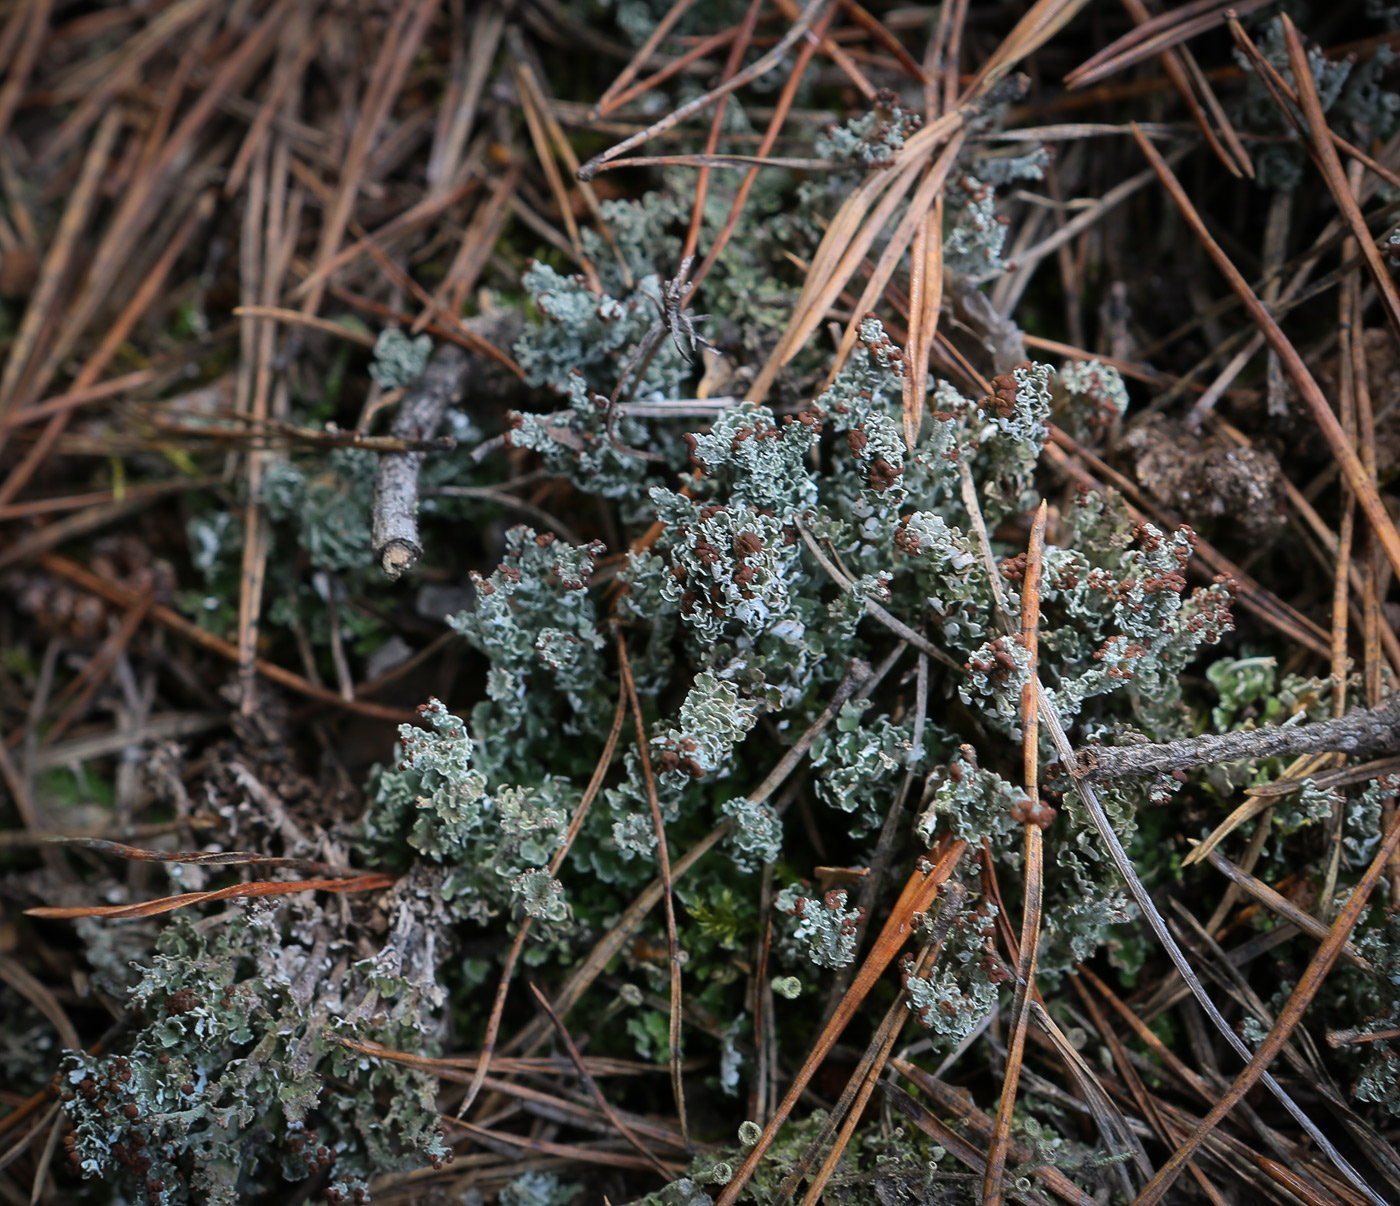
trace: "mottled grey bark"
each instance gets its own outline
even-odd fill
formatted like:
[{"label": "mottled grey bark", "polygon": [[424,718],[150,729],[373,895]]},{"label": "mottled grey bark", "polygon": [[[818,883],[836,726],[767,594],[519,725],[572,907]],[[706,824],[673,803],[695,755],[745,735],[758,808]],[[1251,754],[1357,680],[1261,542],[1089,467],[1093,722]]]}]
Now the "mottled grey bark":
[{"label": "mottled grey bark", "polygon": [[[376,474],[371,512],[372,550],[388,578],[397,579],[423,555],[418,533],[418,474],[425,454],[421,452],[382,454]],[[407,388],[390,429],[393,436],[412,442],[433,439],[449,406],[460,400],[470,359],[467,353],[454,344],[444,344],[436,351],[423,373]]]},{"label": "mottled grey bark", "polygon": [[1247,758],[1288,757],[1321,752],[1340,752],[1363,755],[1400,751],[1400,692],[1378,709],[1356,709],[1342,718],[1308,724],[1268,727],[1219,735],[1209,735],[1168,743],[1112,747],[1094,746],[1077,751],[1079,774],[1092,781],[1151,776]]}]

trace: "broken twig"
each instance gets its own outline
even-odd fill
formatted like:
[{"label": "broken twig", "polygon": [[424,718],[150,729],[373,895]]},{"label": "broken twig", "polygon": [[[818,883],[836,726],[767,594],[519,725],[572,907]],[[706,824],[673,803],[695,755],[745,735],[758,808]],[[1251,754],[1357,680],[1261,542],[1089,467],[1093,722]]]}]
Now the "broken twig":
[{"label": "broken twig", "polygon": [[1217,735],[1210,734],[1168,743],[1117,747],[1089,747],[1077,752],[1078,774],[1091,781],[1150,776],[1247,758],[1287,757],[1320,752],[1341,752],[1360,755],[1400,751],[1400,693],[1378,709],[1356,709],[1341,718],[1309,724],[1281,725]]},{"label": "broken twig", "polygon": [[[381,456],[375,478],[371,517],[373,552],[387,577],[395,581],[422,557],[417,524],[419,471],[424,452],[402,452]],[[405,394],[390,430],[393,437],[407,441],[425,441],[434,437],[448,406],[459,400],[470,357],[459,347],[445,343]]]}]

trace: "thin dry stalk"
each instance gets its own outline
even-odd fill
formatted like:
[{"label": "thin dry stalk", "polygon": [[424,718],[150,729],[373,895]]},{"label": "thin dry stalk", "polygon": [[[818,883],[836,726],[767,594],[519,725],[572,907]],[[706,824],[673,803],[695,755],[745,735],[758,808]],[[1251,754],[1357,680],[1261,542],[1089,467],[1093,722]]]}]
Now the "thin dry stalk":
[{"label": "thin dry stalk", "polygon": [[[805,40],[797,51],[793,68],[785,82],[755,155],[761,159],[768,156],[775,144],[790,111],[798,89],[817,47],[816,40]],[[753,166],[738,187],[726,218],[699,267],[692,276],[691,284],[697,288],[714,265],[731,238],[758,175],[759,167]],[[824,34],[834,15],[829,8],[821,14],[813,28],[814,37]]]},{"label": "thin dry stalk", "polygon": [[571,1061],[599,1108],[617,1130],[664,1179],[670,1180],[670,1170],[652,1152],[620,1117],[606,1098],[590,1073],[577,1047],[563,1022],[554,1011],[546,996],[532,983],[530,987],[538,1004],[546,1014],[564,1046]]},{"label": "thin dry stalk", "polygon": [[470,178],[445,193],[426,197],[398,215],[373,232],[365,234],[354,243],[340,251],[326,263],[309,274],[290,294],[291,299],[303,298],[333,275],[370,253],[371,245],[384,246],[390,241],[430,223],[480,187],[480,180]]},{"label": "thin dry stalk", "polygon": [[[1185,1132],[1166,1117],[1157,1100],[1148,1091],[1124,1046],[1101,1012],[1096,1001],[1077,977],[1070,981],[1078,994],[1086,1012],[1110,1053],[1120,1078],[1142,1115],[1149,1123],[1162,1141],[1170,1145],[1179,1143]],[[1199,1186],[1214,1206],[1227,1206],[1226,1200],[1194,1160],[1188,1166]]]},{"label": "thin dry stalk", "polygon": [[1353,490],[1393,569],[1400,573],[1400,537],[1354,449],[1350,446],[1330,405],[1296,349],[1207,230],[1191,201],[1171,170],[1144,136],[1134,130],[1138,143],[1199,241],[1244,304],[1254,322],[1264,333],[1315,419],[1345,479]]},{"label": "thin dry stalk", "polygon": [[[382,705],[361,699],[348,700],[277,665],[258,659],[254,663],[259,674],[283,687],[322,703],[377,719],[399,723],[412,722],[419,718],[416,712]],[[45,553],[38,559],[42,568],[107,601],[123,608],[134,607],[141,597],[57,554]],[[194,643],[236,665],[239,657],[237,646],[215,636],[164,605],[154,603],[148,611],[152,619]]]},{"label": "thin dry stalk", "polygon": [[702,40],[650,76],[617,93],[605,108],[601,101],[590,113],[590,123],[604,129],[598,119],[622,107],[637,97],[653,89],[710,53],[729,44],[737,33],[736,28],[729,28]]},{"label": "thin dry stalk", "polygon": [[[1226,1020],[1192,968],[1139,877],[1133,864],[1107,817],[1093,784],[1083,777],[1076,765],[1076,756],[1053,704],[1042,688],[1038,692],[1042,721],[1064,766],[1069,770],[1080,798],[1114,866],[1125,883],[1157,940],[1166,951],[1179,974],[1223,1038],[1241,1058],[1250,1061],[1253,1053]],[[1269,1073],[1261,1067],[1251,1083],[1261,1081],[1353,1187],[1365,1194],[1378,1206],[1383,1205],[1333,1144]],[[1186,1151],[1183,1162],[1193,1154]],[[1400,839],[1400,825],[1394,833]]]},{"label": "thin dry stalk", "polygon": [[547,107],[533,72],[525,61],[517,59],[512,65],[522,109],[538,159],[543,169],[560,216],[565,226],[573,256],[582,269],[591,291],[599,295],[603,292],[596,267],[583,249],[578,225],[573,215],[571,201],[556,159],[554,148],[545,125],[544,114]]},{"label": "thin dry stalk", "polygon": [[291,15],[286,37],[265,98],[229,170],[224,189],[225,197],[232,198],[240,192],[253,157],[263,145],[277,113],[295,93],[294,88],[299,91],[307,68],[319,44],[322,31],[312,32],[310,28],[311,9],[308,3],[304,3]]},{"label": "thin dry stalk", "polygon": [[[695,182],[691,216],[681,254],[683,264],[696,254],[703,223],[705,201],[709,187],[711,167],[707,164],[700,169]],[[751,0],[726,58],[721,80],[726,82],[738,71],[750,43],[764,0]],[[724,95],[715,105],[704,150],[705,157],[716,156],[729,97]]]},{"label": "thin dry stalk", "polygon": [[[1169,1190],[1180,1171],[1209,1134],[1258,1081],[1268,1076],[1266,1069],[1284,1047],[1325,980],[1368,903],[1371,894],[1393,854],[1400,845],[1400,816],[1391,824],[1370,866],[1352,891],[1327,936],[1246,1067],[1185,1142],[1176,1151],[1139,1196],[1135,1206],[1155,1206]],[[1339,1166],[1354,1186],[1365,1191],[1368,1198],[1379,1204],[1383,1202],[1344,1163]]]},{"label": "thin dry stalk", "polygon": [[[417,0],[413,3],[398,4],[364,95],[364,100],[344,162],[336,192],[323,221],[315,263],[319,267],[329,262],[336,254],[349,223],[369,155],[379,131],[403,85],[407,73],[441,0]],[[316,313],[324,296],[326,285],[323,277],[306,295],[303,308],[308,315]]]},{"label": "thin dry stalk", "polygon": [[[847,53],[831,38],[824,34],[818,35],[814,30],[811,36],[816,39],[819,48],[847,77],[870,104],[875,102],[879,90],[860,69],[851,55]],[[779,11],[790,20],[797,20],[800,15],[798,7],[794,0],[773,0]]]},{"label": "thin dry stalk", "polygon": [[[192,208],[128,303],[105,333],[98,347],[88,359],[73,382],[72,389],[75,394],[94,386],[101,373],[118,353],[140,319],[162,293],[168,277],[196,231],[213,214],[214,198],[213,190],[207,190],[195,202]],[[72,416],[72,407],[55,408],[44,430],[19,465],[14,468],[0,487],[0,506],[9,503],[26,485],[47,457]],[[41,377],[46,381],[52,375],[46,370]]]},{"label": "thin dry stalk", "polygon": [[1267,0],[1193,0],[1140,23],[1132,30],[1094,55],[1065,76],[1065,84],[1072,89],[1087,87],[1136,63],[1169,50],[1185,41],[1224,24],[1234,15],[1243,16],[1265,5]]},{"label": "thin dry stalk", "polygon": [[4,425],[15,403],[22,376],[36,356],[42,331],[51,327],[53,310],[79,241],[91,215],[99,186],[125,115],[121,109],[113,108],[106,113],[84,160],[82,170],[53,238],[39,276],[9,350],[3,374],[0,378],[0,426]]},{"label": "thin dry stalk", "polygon": [[[841,343],[846,354],[854,344],[858,322],[887,283],[919,223],[950,170],[968,113],[962,107],[929,124],[908,140],[891,167],[876,170],[841,204],[813,258],[787,328],[748,392],[749,401],[763,402],[782,367],[795,356],[826,316],[922,173],[925,177],[901,221],[902,241],[892,236],[881,258],[883,275],[876,288],[874,276],[855,312]],[[941,150],[941,170],[925,172],[926,161],[936,148]]]},{"label": "thin dry stalk", "polygon": [[[54,0],[27,0],[27,3],[16,5],[4,34],[5,46],[0,58],[7,66],[5,83],[0,89],[0,139],[3,139],[28,84],[29,77],[49,33],[49,22]],[[18,50],[13,49],[18,40]]]},{"label": "thin dry stalk", "polygon": [[800,17],[771,50],[726,82],[677,108],[664,118],[585,163],[577,173],[581,181],[589,181],[611,161],[660,134],[669,130],[716,101],[777,67],[792,47],[809,32],[813,24],[832,0],[810,0]]},{"label": "thin dry stalk", "polygon": [[488,197],[475,211],[441,285],[431,302],[410,333],[415,334],[434,320],[437,314],[445,308],[455,315],[461,313],[471,292],[495,247],[510,211],[510,202],[519,184],[522,168],[513,162],[497,181]]},{"label": "thin dry stalk", "polygon": [[[809,1148],[808,1157],[819,1150],[839,1119],[840,1131],[803,1197],[802,1206],[820,1206],[827,1185],[843,1157],[873,1091],[884,1072],[894,1048],[910,1015],[907,990],[902,989],[887,1011],[818,1137]],[[785,1206],[806,1174],[808,1158],[804,1157],[788,1176],[773,1199],[772,1206]],[[936,958],[941,942],[940,938],[928,941],[917,963],[918,970],[927,971]],[[951,884],[941,917],[950,926],[960,907]]]},{"label": "thin dry stalk", "polygon": [[49,920],[65,920],[93,917],[113,919],[133,919],[160,915],[193,904],[204,904],[226,899],[258,898],[309,891],[354,892],[379,891],[393,886],[398,877],[387,874],[366,874],[345,878],[271,882],[265,881],[235,885],[214,891],[187,893],[129,905],[107,906],[36,907],[25,910],[26,915]]},{"label": "thin dry stalk", "polygon": [[372,349],[377,339],[368,333],[348,326],[335,320],[322,318],[277,306],[266,305],[243,305],[234,308],[233,313],[237,318],[245,316],[277,320],[285,324],[318,331]]},{"label": "thin dry stalk", "polygon": [[1039,800],[1037,680],[1041,577],[1048,506],[1043,500],[1034,518],[1029,541],[1022,598],[1020,640],[1029,657],[1029,679],[1022,688],[1020,701],[1023,735],[1023,771],[1026,789],[1024,829],[1024,910],[1003,1085],[995,1128],[989,1145],[982,1194],[986,1206],[999,1206],[1003,1199],[1006,1162],[1029,1017],[1029,1002],[1036,995],[1035,979],[1042,918],[1044,867],[1042,831],[1054,817]]},{"label": "thin dry stalk", "polygon": [[[459,1117],[463,1116],[477,1098],[491,1065],[511,982],[533,919],[527,915],[521,921],[503,968],[477,1061],[477,1069],[457,1113]],[[613,758],[627,712],[628,698],[625,691],[619,691],[618,702],[609,736],[583,797],[571,820],[563,841],[549,863],[550,876],[556,875],[579,832],[601,787]],[[550,1017],[558,1016],[551,1005]]]},{"label": "thin dry stalk", "polygon": [[[1328,927],[1261,880],[1237,867],[1217,852],[1210,852],[1203,859],[1250,896],[1281,918],[1320,941],[1325,940],[1328,933]],[[1375,976],[1377,971],[1349,940],[1342,948],[1341,957],[1368,975]]]},{"label": "thin dry stalk", "polygon": [[[266,453],[252,448],[244,460],[245,501],[243,519],[245,537],[242,548],[237,636],[239,658],[240,710],[246,717],[258,709],[254,663],[259,633],[264,578],[270,541],[270,530],[262,507],[261,492]],[[269,182],[269,154],[265,143],[254,159],[245,206],[239,258],[240,284],[244,306],[271,303],[261,286],[265,267],[263,246]],[[240,319],[240,360],[238,368],[236,409],[258,424],[268,420],[268,394],[260,378],[260,330],[273,331],[273,323],[246,315]]]},{"label": "thin dry stalk", "polygon": [[[505,1131],[480,1127],[466,1121],[444,1117],[442,1122],[460,1129],[483,1146],[494,1151],[517,1149],[558,1156],[575,1164],[594,1165],[626,1169],[652,1170],[650,1162],[639,1157],[599,1149],[583,1145],[562,1144],[543,1139],[528,1137]],[[531,1169],[539,1166],[534,1162],[530,1162]]]},{"label": "thin dry stalk", "polygon": [[488,3],[474,6],[474,19],[466,55],[460,55],[458,47],[454,44],[454,68],[448,91],[441,108],[426,172],[430,196],[448,192],[459,174],[461,162],[485,87],[487,77],[505,27],[506,4]]},{"label": "thin dry stalk", "polygon": [[656,788],[646,727],[627,652],[625,638],[620,628],[616,634],[621,680],[633,714],[639,761],[650,807],[657,846],[657,857],[665,907],[670,979],[670,1013],[669,1038],[673,1093],[682,1135],[688,1136],[682,1069],[682,1005],[681,958],[675,908],[671,865],[664,820]]},{"label": "thin dry stalk", "polygon": [[1290,66],[1296,80],[1299,103],[1311,136],[1310,149],[1342,215],[1352,232],[1377,291],[1384,311],[1394,334],[1400,339],[1400,293],[1368,227],[1341,164],[1326,121],[1309,64],[1306,50],[1296,28],[1285,12],[1281,17]]},{"label": "thin dry stalk", "polygon": [[676,24],[694,4],[696,0],[675,0],[671,7],[656,24],[641,47],[600,97],[592,111],[594,120],[626,102],[619,98]]},{"label": "thin dry stalk", "polygon": [[923,418],[927,393],[930,357],[938,327],[943,297],[943,192],[939,190],[916,232],[911,253],[908,337],[904,353],[902,417],[906,447],[912,451],[916,445]]},{"label": "thin dry stalk", "polygon": [[762,1134],[718,1199],[716,1206],[732,1206],[747,1184],[801,1095],[839,1037],[881,975],[900,950],[913,928],[915,914],[927,912],[966,851],[966,843],[959,839],[944,845],[935,864],[926,871],[916,869],[908,881],[865,962],[835,1013],[808,1054],[788,1091],[765,1127]]},{"label": "thin dry stalk", "polygon": [[[974,1105],[966,1090],[949,1085],[903,1058],[896,1057],[890,1062],[893,1068],[916,1085],[950,1115],[964,1122],[974,1135],[984,1138],[991,1136],[995,1121]],[[1089,1206],[1097,1200],[1082,1190],[1064,1173],[1050,1166],[1035,1169],[1033,1174],[1047,1189],[1072,1206]],[[1011,1157],[1021,1163],[1030,1162],[1033,1152],[1023,1143],[1013,1140],[1010,1150]],[[986,1165],[981,1153],[964,1139],[968,1149],[975,1153],[978,1161],[976,1171],[983,1172]],[[922,1104],[909,1097],[908,1101],[927,1116],[931,1116]]]},{"label": "thin dry stalk", "polygon": [[[1254,71],[1270,90],[1280,107],[1292,121],[1293,115],[1288,105],[1283,104],[1282,99],[1301,109],[1300,97],[1292,86],[1257,48],[1237,21],[1230,21],[1229,26],[1236,44],[1249,59]],[[1360,163],[1393,187],[1400,187],[1400,176],[1328,127],[1326,131],[1332,144],[1355,162]]]}]

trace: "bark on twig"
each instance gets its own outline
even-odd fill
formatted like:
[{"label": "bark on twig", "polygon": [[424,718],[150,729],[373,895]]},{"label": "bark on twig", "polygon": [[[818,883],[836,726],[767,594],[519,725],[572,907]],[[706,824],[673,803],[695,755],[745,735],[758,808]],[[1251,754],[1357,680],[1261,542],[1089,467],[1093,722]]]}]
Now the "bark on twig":
[{"label": "bark on twig", "polygon": [[1378,709],[1357,709],[1338,719],[1308,724],[1269,727],[1218,735],[1208,735],[1169,743],[1114,747],[1088,747],[1077,752],[1079,775],[1092,781],[1151,776],[1248,758],[1289,757],[1325,751],[1362,755],[1400,751],[1400,692]]},{"label": "bark on twig", "polygon": [[[371,511],[372,550],[388,579],[397,579],[418,561],[423,552],[418,533],[418,473],[425,454],[419,451],[382,455],[376,473]],[[433,439],[449,405],[460,400],[470,357],[458,346],[444,343],[436,352],[424,371],[406,392],[391,426],[391,435],[400,440],[418,442]]]}]

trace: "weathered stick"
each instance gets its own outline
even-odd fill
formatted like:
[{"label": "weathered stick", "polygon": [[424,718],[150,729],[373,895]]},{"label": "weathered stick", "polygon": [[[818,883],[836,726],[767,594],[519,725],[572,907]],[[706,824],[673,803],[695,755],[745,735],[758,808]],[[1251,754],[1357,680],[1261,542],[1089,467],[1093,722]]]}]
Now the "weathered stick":
[{"label": "weathered stick", "polygon": [[[418,534],[418,475],[425,453],[404,452],[382,455],[376,473],[371,514],[371,535],[373,552],[387,577],[397,579],[420,559],[423,551]],[[457,345],[443,343],[420,376],[408,387],[391,426],[391,436],[406,441],[419,442],[433,439],[449,405],[460,400],[470,357]]]},{"label": "weathered stick", "polygon": [[1395,695],[1378,709],[1357,709],[1340,718],[1316,723],[1268,727],[1219,735],[1209,735],[1162,744],[1083,748],[1077,752],[1077,769],[1082,778],[1095,781],[1134,777],[1145,777],[1247,758],[1286,757],[1322,752],[1341,752],[1360,755],[1400,751],[1400,694]]}]

